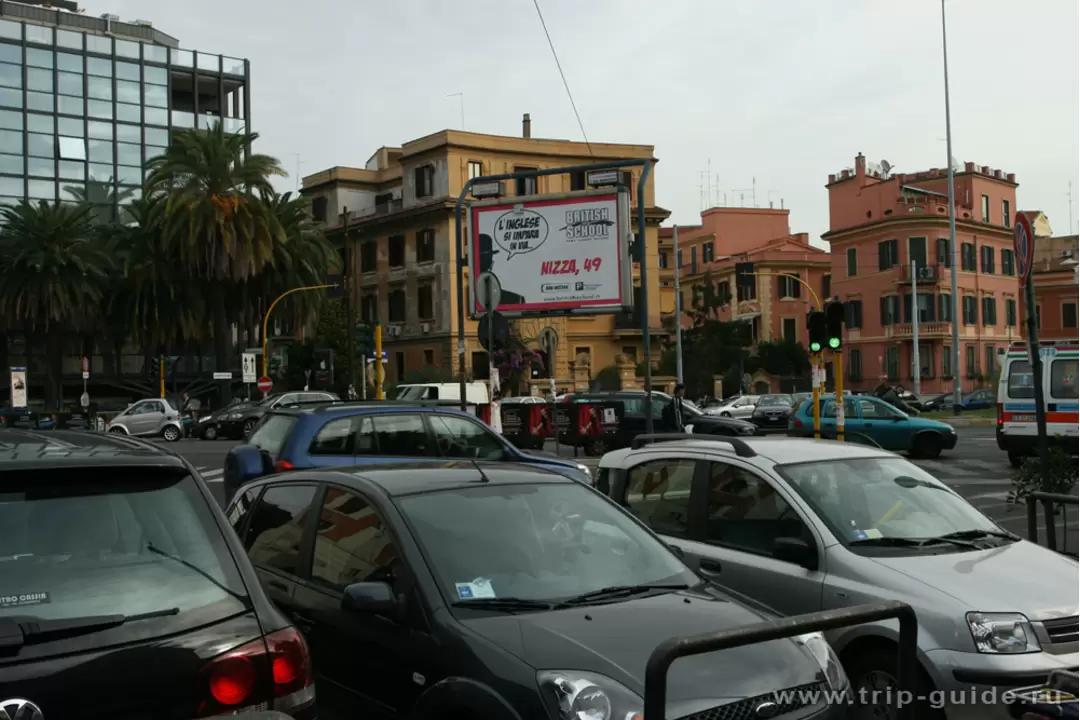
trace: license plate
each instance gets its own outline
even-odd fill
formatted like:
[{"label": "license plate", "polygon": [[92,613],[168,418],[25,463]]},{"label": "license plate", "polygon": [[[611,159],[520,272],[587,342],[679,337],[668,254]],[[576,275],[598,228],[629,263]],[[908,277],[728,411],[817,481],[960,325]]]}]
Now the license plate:
[{"label": "license plate", "polygon": [[1011,416],[1011,421],[1016,422],[1035,422],[1036,418],[1035,414],[1027,415],[1021,415],[1015,414]]}]

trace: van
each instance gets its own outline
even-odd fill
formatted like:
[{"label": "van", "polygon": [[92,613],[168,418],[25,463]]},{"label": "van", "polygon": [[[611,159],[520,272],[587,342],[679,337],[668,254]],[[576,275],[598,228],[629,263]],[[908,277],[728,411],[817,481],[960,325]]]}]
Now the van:
[{"label": "van", "polygon": [[[415,402],[426,400],[447,400],[456,401],[460,400],[460,383],[414,383],[398,385],[395,399],[399,401]],[[488,385],[484,382],[468,382],[466,386],[466,403],[480,405],[489,403]]]},{"label": "van", "polygon": [[[1026,343],[1016,341],[1008,349],[1002,365],[997,394],[997,443],[1000,449],[1008,453],[1009,463],[1018,468],[1027,456],[1037,453],[1038,441],[1035,410],[1034,376]],[[1075,454],[1078,449],[1078,423],[1080,419],[1080,395],[1078,391],[1078,360],[1080,356],[1080,345],[1075,341],[1041,341],[1038,347],[1043,367],[1042,385],[1046,417],[1047,435],[1051,444],[1058,445]]]}]

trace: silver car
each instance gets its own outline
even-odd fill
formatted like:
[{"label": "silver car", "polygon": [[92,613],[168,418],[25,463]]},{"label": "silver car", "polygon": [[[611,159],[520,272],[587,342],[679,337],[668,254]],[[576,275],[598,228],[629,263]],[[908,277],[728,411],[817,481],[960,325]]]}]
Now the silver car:
[{"label": "silver car", "polygon": [[160,436],[170,442],[176,442],[183,436],[179,411],[166,399],[157,398],[137,401],[111,420],[107,426],[108,432],[136,436]]},{"label": "silver car", "polygon": [[[816,440],[783,438],[719,438],[712,440],[677,440],[610,452],[600,460],[596,485],[680,550],[702,574],[787,616],[890,599],[911,604],[919,619],[918,653],[923,673],[918,679],[931,707],[918,717],[989,720],[1010,717],[998,702],[1008,688],[1042,682],[1052,670],[1078,667],[1078,587],[1080,572],[1077,561],[1024,540],[1000,528],[943,483],[900,456],[868,446]],[[857,695],[875,710],[884,711],[882,689],[894,685],[897,624],[886,622],[841,629],[827,635],[845,666]]]},{"label": "silver car", "polygon": [[705,409],[705,413],[711,415],[718,415],[724,417],[730,417],[749,421],[761,396],[755,395],[741,395],[728,398],[718,405],[711,406]]}]

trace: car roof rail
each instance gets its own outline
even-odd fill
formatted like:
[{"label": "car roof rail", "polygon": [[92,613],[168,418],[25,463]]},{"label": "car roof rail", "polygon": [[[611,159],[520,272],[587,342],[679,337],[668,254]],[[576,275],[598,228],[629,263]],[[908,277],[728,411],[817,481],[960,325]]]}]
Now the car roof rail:
[{"label": "car roof rail", "polygon": [[737,456],[742,457],[756,457],[758,453],[741,439],[735,437],[680,433],[670,433],[666,434],[644,434],[635,436],[632,441],[631,449],[638,449],[647,445],[664,442],[687,440],[724,443],[732,446]]}]

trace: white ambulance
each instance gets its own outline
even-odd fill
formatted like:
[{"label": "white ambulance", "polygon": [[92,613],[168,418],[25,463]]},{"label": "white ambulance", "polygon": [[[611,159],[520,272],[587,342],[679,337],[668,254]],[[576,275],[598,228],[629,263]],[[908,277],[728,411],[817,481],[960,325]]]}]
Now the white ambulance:
[{"label": "white ambulance", "polygon": [[[1038,443],[1035,408],[1034,376],[1026,342],[1015,342],[1009,347],[1002,365],[997,394],[997,445],[1007,453],[1011,464],[1017,468],[1026,457],[1037,452]],[[1076,341],[1041,341],[1039,352],[1042,362],[1042,382],[1048,437],[1051,444],[1059,445],[1075,454],[1078,450],[1078,428],[1080,424],[1080,395],[1078,391],[1078,362],[1080,358],[1080,344]]]}]

